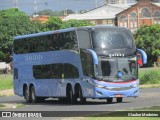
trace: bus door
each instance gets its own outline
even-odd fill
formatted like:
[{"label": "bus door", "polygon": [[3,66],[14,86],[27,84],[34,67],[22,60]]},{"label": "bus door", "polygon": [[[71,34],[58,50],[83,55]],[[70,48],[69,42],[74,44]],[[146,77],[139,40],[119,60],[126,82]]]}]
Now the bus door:
[{"label": "bus door", "polygon": [[64,81],[62,78],[62,72],[63,74],[62,65],[64,64],[58,63],[56,64],[52,64],[50,68],[50,75],[51,81],[50,79],[50,84],[51,88],[50,86],[51,90],[50,88],[51,94],[52,96],[56,96],[57,97],[61,96],[61,91],[63,90],[61,90],[63,85],[63,81]]},{"label": "bus door", "polygon": [[14,68],[14,76],[13,74],[14,80],[14,90],[15,94],[18,94],[19,96],[19,87],[20,85],[19,84],[20,80],[19,79],[18,68]]},{"label": "bus door", "polygon": [[[93,91],[93,86],[94,85],[90,84],[90,80],[93,80],[94,76],[94,64],[92,55],[90,51],[86,50],[81,50],[80,53],[81,61],[82,65],[83,75],[82,81],[81,83],[83,84],[83,88],[82,91],[83,95],[87,97],[88,96],[93,96],[94,92]],[[83,92],[84,91],[86,92]]]},{"label": "bus door", "polygon": [[61,79],[58,80],[58,84],[57,89],[58,96],[63,97],[65,97],[66,93],[65,95],[66,91],[65,93],[66,89],[65,84],[64,73],[61,74]]}]

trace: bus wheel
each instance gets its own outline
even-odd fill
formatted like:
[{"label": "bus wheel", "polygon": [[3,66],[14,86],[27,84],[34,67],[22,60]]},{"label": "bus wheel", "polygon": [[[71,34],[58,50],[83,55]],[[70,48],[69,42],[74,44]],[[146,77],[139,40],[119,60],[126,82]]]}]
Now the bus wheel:
[{"label": "bus wheel", "polygon": [[79,89],[79,93],[80,103],[82,104],[86,102],[86,98],[83,97],[82,90],[80,86]]},{"label": "bus wheel", "polygon": [[71,86],[68,90],[67,88],[67,103],[72,104],[76,102],[74,101],[76,101],[74,96],[73,93]]},{"label": "bus wheel", "polygon": [[113,99],[114,98],[107,98],[107,103],[112,103]]},{"label": "bus wheel", "polygon": [[31,88],[31,99],[32,103],[36,103],[37,102],[37,98],[35,93],[35,89],[33,85]]},{"label": "bus wheel", "polygon": [[123,99],[122,97],[118,97],[120,98],[116,98],[117,102],[117,103],[121,103]]},{"label": "bus wheel", "polygon": [[24,98],[25,98],[27,103],[30,103],[31,101],[30,90],[29,92],[27,85],[24,89]]}]

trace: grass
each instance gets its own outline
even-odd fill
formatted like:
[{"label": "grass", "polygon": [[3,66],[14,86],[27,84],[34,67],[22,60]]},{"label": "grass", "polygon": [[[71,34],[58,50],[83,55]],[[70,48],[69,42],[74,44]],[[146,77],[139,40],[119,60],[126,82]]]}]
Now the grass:
[{"label": "grass", "polygon": [[151,107],[147,107],[139,109],[134,109],[136,110],[140,110],[153,111],[160,111],[160,106],[153,106]]},{"label": "grass", "polygon": [[6,97],[6,95],[4,95],[0,94],[0,97]]},{"label": "grass", "polygon": [[2,108],[6,106],[2,104],[1,105],[0,103],[0,108]]},{"label": "grass", "polygon": [[160,88],[160,84],[142,84],[144,85],[140,85],[140,88]]},{"label": "grass", "polygon": [[17,103],[16,108],[21,108],[27,106],[24,104],[18,104]]},{"label": "grass", "polygon": [[156,67],[158,68],[143,68],[139,69],[139,75],[140,83],[141,85],[146,84],[160,84],[160,68]]},{"label": "grass", "polygon": [[12,89],[13,87],[13,78],[11,74],[0,74],[0,90]]},{"label": "grass", "polygon": [[[84,118],[83,120],[159,120],[159,118],[157,117],[86,117],[88,118]],[[83,119],[81,119],[81,120],[82,120]]]},{"label": "grass", "polygon": [[25,104],[21,104],[17,103],[19,104],[15,103],[3,103],[1,104],[0,105],[0,110],[5,109],[9,109],[14,108],[12,109],[17,108],[21,108],[27,106]]}]

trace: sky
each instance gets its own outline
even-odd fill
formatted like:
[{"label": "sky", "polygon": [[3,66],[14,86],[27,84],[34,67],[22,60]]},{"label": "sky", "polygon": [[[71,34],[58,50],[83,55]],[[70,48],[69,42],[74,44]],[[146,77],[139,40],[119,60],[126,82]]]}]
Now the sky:
[{"label": "sky", "polygon": [[34,2],[37,1],[37,11],[40,11],[46,9],[50,9],[54,11],[58,11],[68,9],[70,9],[76,12],[77,10],[77,12],[81,10],[88,10],[92,9],[96,7],[96,2],[97,4],[97,6],[101,6],[101,5],[105,4],[105,0],[17,0],[17,6],[15,3],[16,0],[0,0],[0,10],[9,8],[18,7],[20,11],[24,11],[25,12],[29,15],[32,15],[34,13],[35,9]]}]

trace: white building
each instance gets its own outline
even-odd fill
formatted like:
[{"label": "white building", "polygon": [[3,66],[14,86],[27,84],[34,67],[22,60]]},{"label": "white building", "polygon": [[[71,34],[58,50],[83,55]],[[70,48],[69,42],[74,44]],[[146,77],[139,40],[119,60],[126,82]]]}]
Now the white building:
[{"label": "white building", "polygon": [[106,3],[109,4],[127,4],[127,0],[106,0]]},{"label": "white building", "polygon": [[63,20],[68,20],[72,19],[81,20],[86,20],[90,21],[94,24],[106,24],[115,25],[115,20],[116,14],[117,14],[126,9],[130,7],[129,5],[125,4],[120,4],[122,5],[116,4],[107,4],[105,5],[104,5],[100,7],[93,9],[85,13],[81,14],[71,14],[65,17]]}]

